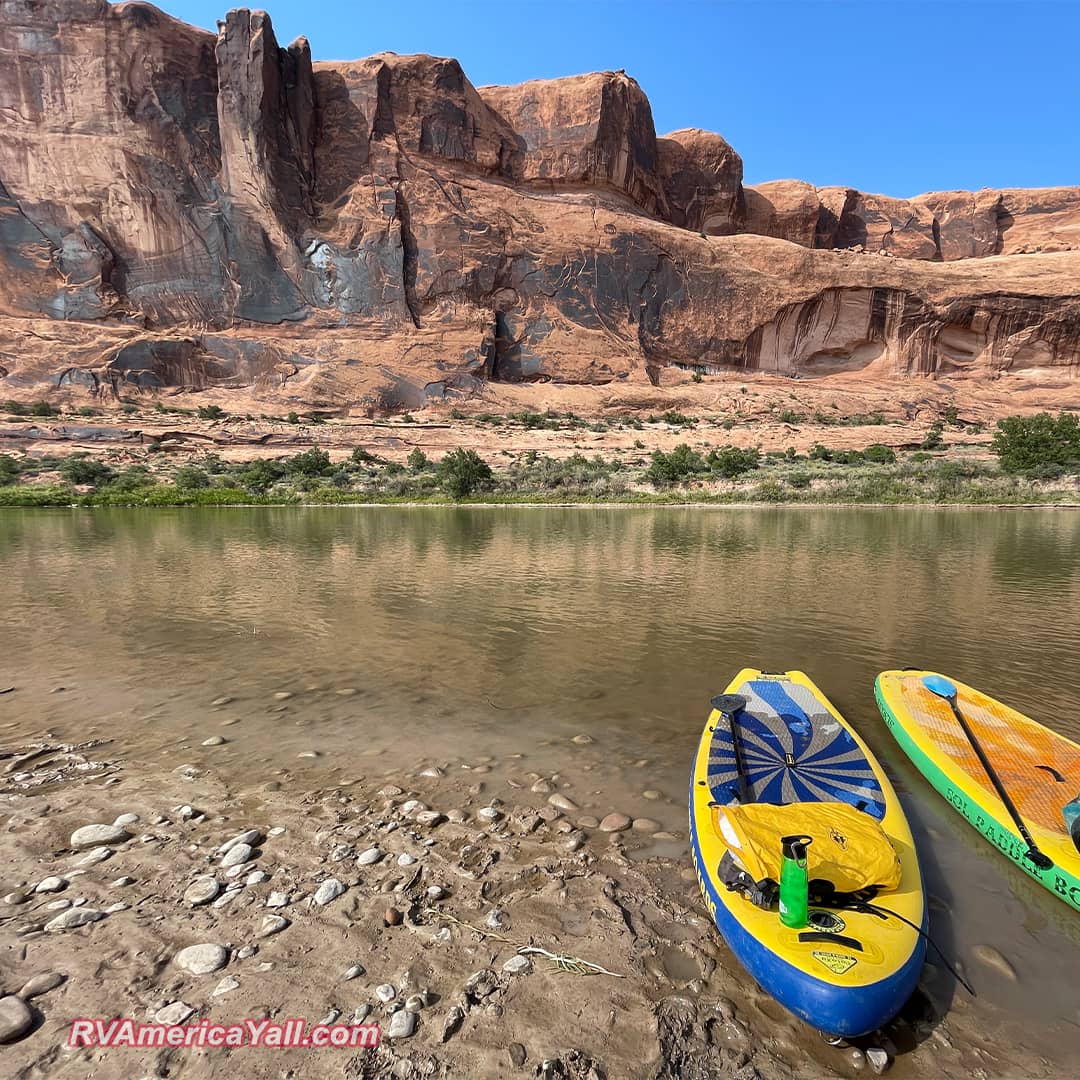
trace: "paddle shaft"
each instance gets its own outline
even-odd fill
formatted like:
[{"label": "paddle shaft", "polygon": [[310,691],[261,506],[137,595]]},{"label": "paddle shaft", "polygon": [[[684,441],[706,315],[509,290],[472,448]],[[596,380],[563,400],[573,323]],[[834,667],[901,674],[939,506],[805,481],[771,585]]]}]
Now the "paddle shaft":
[{"label": "paddle shaft", "polygon": [[737,776],[740,803],[747,803],[747,784],[743,768],[740,744],[737,733],[735,715],[734,713],[722,712],[721,715],[727,720],[732,740],[733,753]]},{"label": "paddle shaft", "polygon": [[956,694],[946,698],[958,723],[962,729],[1001,801],[1012,818],[1021,836],[1028,846],[1028,856],[1040,869],[1047,869],[1055,865],[1037,846],[1015,806],[958,706]]}]

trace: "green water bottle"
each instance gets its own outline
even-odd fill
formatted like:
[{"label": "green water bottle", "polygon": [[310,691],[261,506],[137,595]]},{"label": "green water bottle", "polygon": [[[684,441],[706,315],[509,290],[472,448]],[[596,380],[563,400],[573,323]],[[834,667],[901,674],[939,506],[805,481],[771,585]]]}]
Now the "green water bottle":
[{"label": "green water bottle", "polygon": [[808,904],[807,848],[814,838],[807,835],[782,836],[782,861],[779,900],[779,910],[781,922],[788,927],[799,929],[807,926]]}]

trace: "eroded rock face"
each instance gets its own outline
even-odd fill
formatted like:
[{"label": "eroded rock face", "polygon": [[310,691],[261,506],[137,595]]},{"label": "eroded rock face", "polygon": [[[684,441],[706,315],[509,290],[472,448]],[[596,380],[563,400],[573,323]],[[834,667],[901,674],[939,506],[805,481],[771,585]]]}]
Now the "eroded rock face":
[{"label": "eroded rock face", "polygon": [[649,101],[635,81],[624,73],[604,72],[552,80],[531,81],[514,86],[481,86],[480,95],[524,140],[524,156],[519,177],[526,181],[555,187],[572,184],[599,187],[608,185],[624,193],[645,210],[664,216],[665,199],[657,174],[656,138]]},{"label": "eroded rock face", "polygon": [[36,399],[47,393],[105,400],[165,392],[216,390],[332,408],[410,408],[489,381],[656,382],[669,363],[811,375],[851,371],[992,376],[1019,369],[1067,379],[1080,368],[1080,189],[929,194],[909,201],[786,180],[743,189],[741,159],[720,136],[690,129],[656,139],[648,100],[621,71],[476,90],[454,60],[385,54],[354,62],[313,64],[304,38],[282,49],[264,12],[230,11],[215,35],[183,24],[144,4],[107,5],[96,0],[8,1],[1,10],[0,48],[14,60],[0,69],[0,108],[7,121],[0,148],[0,396]]},{"label": "eroded rock face", "polygon": [[720,135],[696,129],[687,129],[670,133],[657,141],[658,167],[667,203],[667,220],[678,226],[712,235],[729,235],[740,230],[742,211],[742,159]]}]

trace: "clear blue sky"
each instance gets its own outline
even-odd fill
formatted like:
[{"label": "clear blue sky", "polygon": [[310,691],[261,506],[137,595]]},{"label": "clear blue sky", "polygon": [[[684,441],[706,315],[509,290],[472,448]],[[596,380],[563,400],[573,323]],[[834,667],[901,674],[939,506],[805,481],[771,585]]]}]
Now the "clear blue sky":
[{"label": "clear blue sky", "polygon": [[[791,177],[899,196],[942,189],[1080,184],[1080,0],[1014,0],[1008,3],[977,0],[808,0],[780,4],[769,0],[397,0],[267,0],[280,43],[305,34],[317,59],[351,59],[386,50],[457,57],[473,84],[507,83],[622,67],[639,82],[651,100],[657,132],[696,126],[720,132],[742,154],[747,183]],[[229,5],[228,0],[157,0],[169,13],[211,30]]]}]

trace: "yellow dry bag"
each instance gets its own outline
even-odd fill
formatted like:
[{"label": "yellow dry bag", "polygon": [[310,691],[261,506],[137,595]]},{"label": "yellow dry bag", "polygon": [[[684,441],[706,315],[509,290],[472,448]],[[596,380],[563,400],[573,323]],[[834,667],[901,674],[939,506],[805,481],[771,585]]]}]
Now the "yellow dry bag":
[{"label": "yellow dry bag", "polygon": [[845,803],[815,802],[780,805],[754,803],[713,808],[714,827],[754,880],[780,880],[782,857],[781,837],[796,833],[814,838],[807,848],[807,874],[810,881],[825,879],[839,892],[855,892],[872,885],[884,890],[896,889],[901,879],[901,864],[897,853],[877,820]]}]

